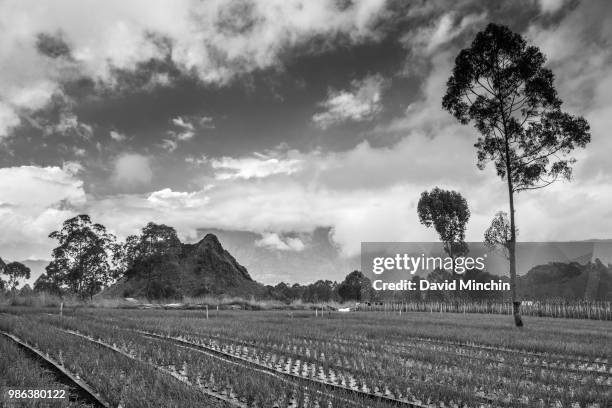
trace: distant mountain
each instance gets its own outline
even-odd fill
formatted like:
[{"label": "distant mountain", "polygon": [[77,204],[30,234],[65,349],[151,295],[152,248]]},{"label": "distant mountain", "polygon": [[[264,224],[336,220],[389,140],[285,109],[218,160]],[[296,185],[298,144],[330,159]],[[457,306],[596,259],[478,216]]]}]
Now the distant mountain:
[{"label": "distant mountain", "polygon": [[224,295],[245,297],[256,296],[263,296],[266,288],[253,280],[245,267],[239,264],[236,260],[221,244],[215,234],[207,234],[202,240],[194,244],[182,244],[180,253],[172,256],[168,255],[136,262],[133,267],[126,272],[125,277],[114,285],[104,291],[101,295],[105,297],[126,297],[179,298],[184,296]]},{"label": "distant mountain", "polygon": [[584,264],[573,262],[566,263],[558,262],[553,262],[532,268],[526,275],[517,278],[517,291],[524,299],[540,299],[561,298],[571,300],[612,300],[612,267],[605,265],[597,258],[595,261]]}]

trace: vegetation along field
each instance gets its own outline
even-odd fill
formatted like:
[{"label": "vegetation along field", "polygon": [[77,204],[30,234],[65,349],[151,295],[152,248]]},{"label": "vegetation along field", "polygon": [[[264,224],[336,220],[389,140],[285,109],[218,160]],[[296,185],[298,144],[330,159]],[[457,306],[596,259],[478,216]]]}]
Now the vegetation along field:
[{"label": "vegetation along field", "polygon": [[1,383],[15,385],[51,384],[56,380],[42,369],[40,362],[17,346],[16,339],[36,350],[86,385],[96,398],[87,401],[75,394],[69,404],[116,407],[394,407],[608,407],[612,402],[612,332],[610,322],[526,317],[526,327],[520,331],[510,326],[507,318],[495,315],[423,313],[313,313],[309,311],[237,311],[223,310],[207,315],[205,311],[86,309],[69,310],[61,318],[55,309],[3,308],[0,315]]}]

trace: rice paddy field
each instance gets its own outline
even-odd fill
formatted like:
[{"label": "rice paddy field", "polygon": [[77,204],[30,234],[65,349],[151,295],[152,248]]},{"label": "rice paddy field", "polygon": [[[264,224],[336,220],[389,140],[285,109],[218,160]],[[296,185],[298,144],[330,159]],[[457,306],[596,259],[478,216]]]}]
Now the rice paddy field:
[{"label": "rice paddy field", "polygon": [[[526,317],[524,329],[513,328],[510,316],[446,313],[377,313],[369,312],[333,313],[223,310],[209,315],[197,310],[149,310],[81,309],[58,315],[57,309],[7,308],[0,310],[0,386],[40,388],[65,387],[71,397],[52,406],[157,407],[472,407],[612,407],[612,322],[603,321]],[[23,406],[50,406],[48,401],[25,401]]]}]

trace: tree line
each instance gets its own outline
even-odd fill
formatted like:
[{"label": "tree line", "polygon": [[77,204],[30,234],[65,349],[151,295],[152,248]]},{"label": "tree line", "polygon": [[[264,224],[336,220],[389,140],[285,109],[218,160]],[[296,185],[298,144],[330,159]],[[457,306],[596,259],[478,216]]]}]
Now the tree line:
[{"label": "tree line", "polygon": [[[101,224],[93,223],[88,215],[82,214],[64,221],[61,229],[51,233],[49,237],[58,241],[58,246],[52,250],[52,259],[46,268],[46,272],[39,277],[34,285],[34,291],[44,291],[57,294],[72,293],[84,298],[91,298],[104,288],[120,279],[138,262],[156,262],[163,256],[179,254],[181,245],[175,229],[164,224],[148,223],[141,231],[139,235],[130,235],[122,243]],[[148,288],[151,282],[151,275],[147,280]]]}]

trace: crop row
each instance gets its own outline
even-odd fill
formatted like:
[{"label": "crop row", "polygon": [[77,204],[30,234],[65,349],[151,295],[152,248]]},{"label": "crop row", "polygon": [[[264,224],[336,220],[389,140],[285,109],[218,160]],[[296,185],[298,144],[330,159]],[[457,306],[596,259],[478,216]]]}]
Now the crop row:
[{"label": "crop row", "polygon": [[[271,339],[269,332],[257,340],[256,333],[248,332],[250,338],[240,341],[220,341],[218,335],[208,336],[208,327],[201,327],[190,321],[167,320],[161,324],[126,321],[121,325],[125,328],[150,330],[227,353],[279,371],[392,398],[407,398],[426,403],[434,400],[451,406],[474,402],[486,398],[494,399],[499,403],[512,401],[530,405],[540,401],[547,405],[560,404],[564,406],[597,406],[596,403],[610,398],[610,387],[594,376],[581,377],[579,382],[570,372],[562,378],[557,374],[527,371],[519,365],[509,367],[497,362],[485,364],[477,360],[465,359],[461,361],[430,350],[420,354],[411,354],[409,358],[382,349],[366,351],[340,344],[319,344],[311,339]],[[243,337],[245,330],[235,334],[234,339]],[[85,323],[77,320],[76,325],[82,328]],[[108,324],[99,331],[108,331]]]},{"label": "crop row", "polygon": [[[52,331],[49,335],[60,337],[70,336],[81,341],[104,343],[107,349],[105,354],[109,355],[108,348],[114,349],[119,355],[136,361],[160,372],[170,375],[194,389],[223,397],[234,406],[265,407],[322,407],[338,406],[337,401],[347,400],[346,395],[336,393],[332,395],[316,387],[301,387],[271,376],[254,375],[253,369],[225,361],[185,348],[175,346],[162,341],[151,339],[137,333],[121,331],[112,331],[102,328],[97,332],[79,330],[79,334],[89,337],[87,339],[48,325],[39,320],[31,323],[20,321],[15,325],[24,331],[34,327]],[[385,404],[368,404],[368,406],[383,407]],[[179,404],[175,406],[195,406],[187,404]]]},{"label": "crop row", "polygon": [[148,407],[200,407],[205,400],[210,407],[224,406],[204,396],[200,392],[169,378],[148,365],[120,355],[115,355],[92,343],[75,336],[64,333],[55,328],[22,319],[11,319],[1,318],[0,329],[13,334],[44,353],[91,386],[113,407],[143,408]]},{"label": "crop row", "polygon": [[[43,367],[34,359],[33,359],[25,352],[12,340],[4,336],[0,336],[0,377],[0,388],[4,387],[18,390],[38,389],[51,390],[66,390],[70,398],[55,399],[53,403],[56,408],[82,408],[86,406],[82,401],[78,400],[71,395],[64,382],[59,381],[53,373]],[[41,405],[40,401],[29,399],[25,399],[18,402],[20,407],[29,408]],[[11,407],[9,400],[5,400],[6,406]]]}]

